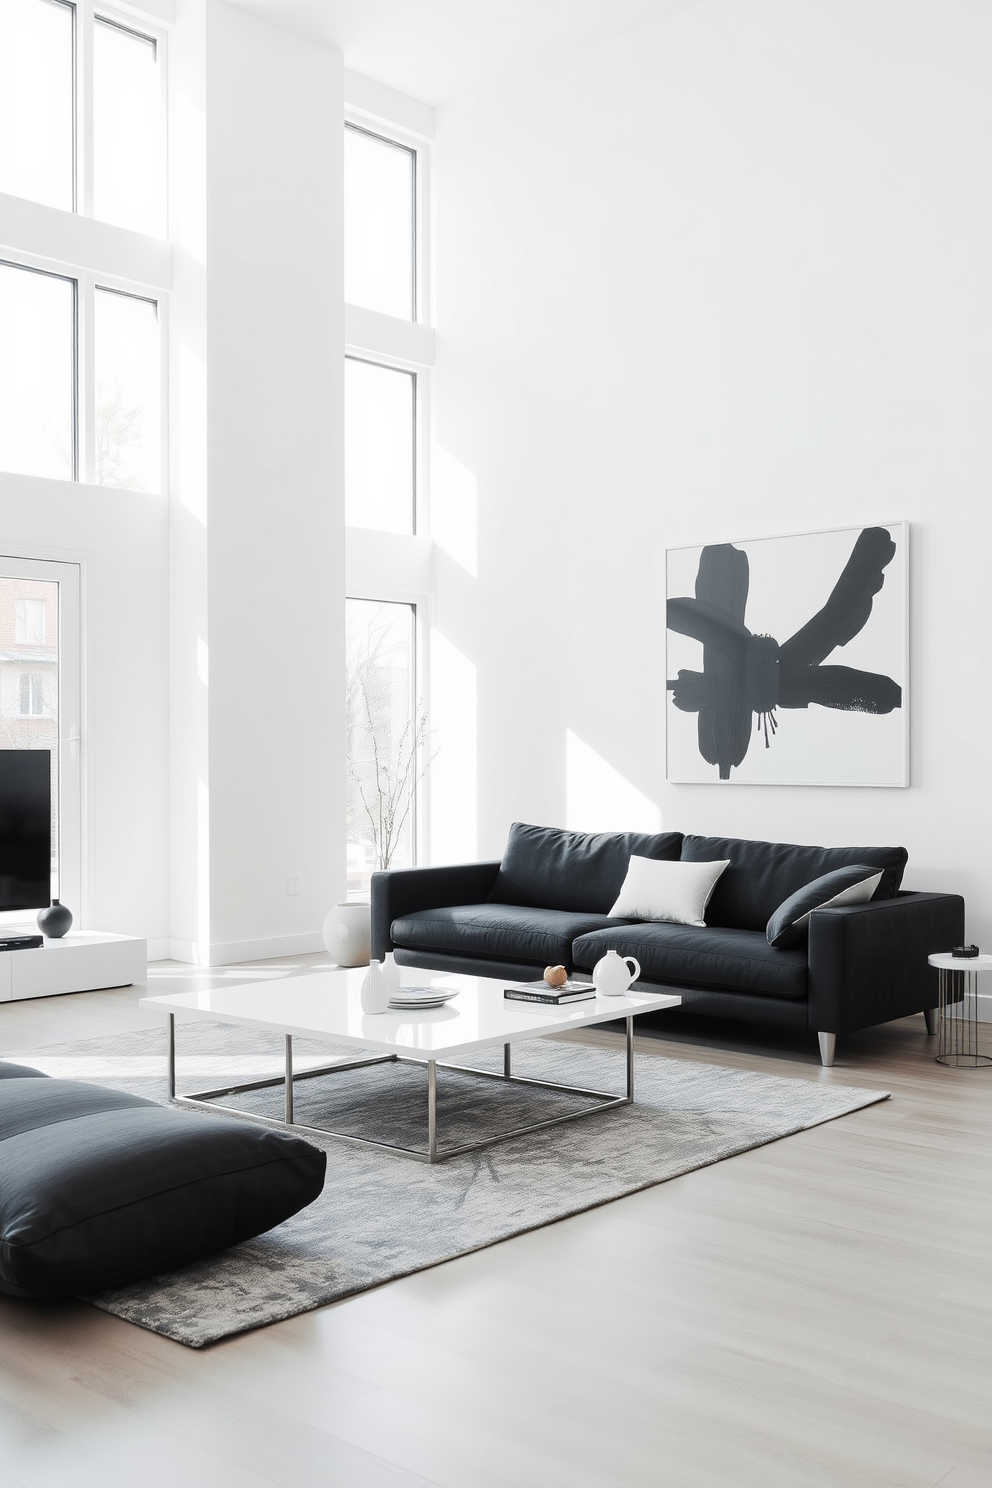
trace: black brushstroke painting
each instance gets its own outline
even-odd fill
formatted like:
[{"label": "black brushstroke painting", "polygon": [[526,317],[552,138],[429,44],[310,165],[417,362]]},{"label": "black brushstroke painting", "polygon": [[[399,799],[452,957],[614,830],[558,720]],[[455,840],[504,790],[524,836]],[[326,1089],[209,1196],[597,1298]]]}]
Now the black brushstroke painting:
[{"label": "black brushstroke painting", "polygon": [[860,633],[871,613],[873,600],[884,584],[884,570],[897,550],[888,530],[876,527],[861,531],[849,559],[824,606],[788,640],[780,644],[772,636],[752,634],[744,622],[750,582],[747,554],[730,544],[709,545],[701,549],[694,598],[672,598],[667,603],[668,628],[703,643],[703,671],[682,670],[667,684],[677,709],[698,714],[698,743],[701,757],[718,768],[722,781],[743,761],[752,738],[752,714],[768,748],[777,730],[776,710],[806,708],[813,703],[833,709],[883,715],[901,706],[902,688],[890,677],[846,667],[822,665],[828,655]]}]

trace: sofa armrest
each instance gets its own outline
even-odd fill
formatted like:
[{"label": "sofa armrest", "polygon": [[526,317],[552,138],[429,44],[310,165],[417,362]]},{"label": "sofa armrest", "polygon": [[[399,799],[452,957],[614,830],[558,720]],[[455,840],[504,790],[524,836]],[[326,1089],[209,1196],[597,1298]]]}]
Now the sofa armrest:
[{"label": "sofa armrest", "polygon": [[390,933],[393,922],[404,915],[427,909],[485,902],[492,891],[501,865],[499,861],[411,869],[389,870],[373,873],[371,881],[371,956],[380,961],[393,947]]},{"label": "sofa armrest", "polygon": [[865,904],[815,910],[809,918],[809,1027],[818,1032],[840,1033],[881,1023],[937,1006],[937,971],[926,963],[928,956],[964,942],[965,905],[962,896],[930,893],[902,893],[891,899],[876,900]]}]

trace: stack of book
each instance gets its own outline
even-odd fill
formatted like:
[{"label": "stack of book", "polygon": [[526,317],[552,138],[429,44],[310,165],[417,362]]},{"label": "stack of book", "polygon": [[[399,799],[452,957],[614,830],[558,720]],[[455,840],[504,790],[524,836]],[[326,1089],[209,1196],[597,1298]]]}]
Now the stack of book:
[{"label": "stack of book", "polygon": [[577,982],[571,979],[558,987],[551,986],[542,979],[535,982],[514,984],[504,989],[504,999],[557,1006],[573,1002],[595,998],[596,994],[594,986],[590,983]]}]

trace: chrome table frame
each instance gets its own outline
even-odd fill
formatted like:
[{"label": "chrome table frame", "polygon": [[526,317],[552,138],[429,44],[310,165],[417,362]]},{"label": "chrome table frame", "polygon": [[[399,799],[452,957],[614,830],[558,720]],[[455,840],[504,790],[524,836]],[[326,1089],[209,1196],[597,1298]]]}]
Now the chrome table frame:
[{"label": "chrome table frame", "polygon": [[[432,1164],[523,1135],[599,1113],[608,1109],[634,1103],[633,1014],[625,1017],[626,1094],[619,1096],[596,1090],[518,1076],[511,1073],[511,1043],[503,1044],[503,1073],[429,1059],[419,1059],[406,1055],[388,1054],[349,1060],[295,1072],[293,1066],[293,1035],[285,1034],[285,1072],[283,1076],[226,1086],[212,1090],[176,1094],[176,1060],[175,1013],[168,1012],[168,1094],[175,1103],[232,1114],[270,1126],[277,1126],[318,1136],[331,1136],[351,1143],[383,1150]],[[294,1121],[294,1081],[390,1062],[426,1065],[428,1076],[428,1145],[426,1150],[388,1143]],[[456,1147],[441,1148],[438,1144],[437,1102],[437,1068],[486,1078],[597,1099],[599,1104]],[[217,1098],[280,1085],[285,1086],[285,1119],[257,1115],[220,1102]]]}]

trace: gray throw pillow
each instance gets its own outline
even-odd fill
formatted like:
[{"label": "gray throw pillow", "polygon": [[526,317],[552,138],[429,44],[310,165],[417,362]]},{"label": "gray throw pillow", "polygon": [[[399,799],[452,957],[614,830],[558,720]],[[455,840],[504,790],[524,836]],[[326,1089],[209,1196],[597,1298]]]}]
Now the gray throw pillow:
[{"label": "gray throw pillow", "polygon": [[769,944],[775,947],[787,947],[797,945],[807,936],[810,915],[814,910],[833,906],[868,902],[877,890],[883,873],[863,864],[855,864],[834,870],[814,880],[783,901],[768,920],[766,934]]}]

